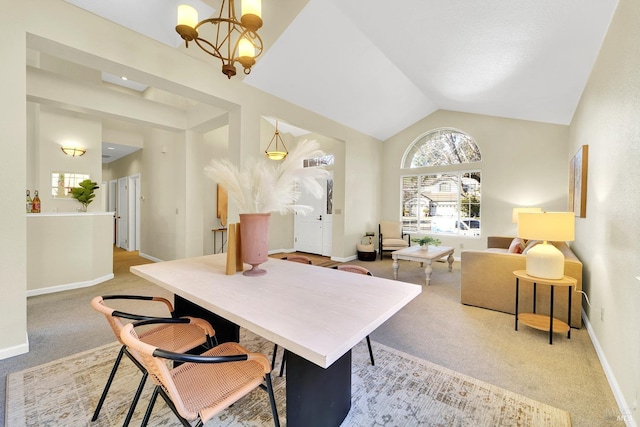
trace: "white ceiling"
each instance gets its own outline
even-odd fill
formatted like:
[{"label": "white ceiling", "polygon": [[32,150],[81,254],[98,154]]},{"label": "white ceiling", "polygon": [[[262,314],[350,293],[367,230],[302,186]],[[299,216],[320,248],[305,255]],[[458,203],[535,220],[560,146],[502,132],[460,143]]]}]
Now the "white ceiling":
[{"label": "white ceiling", "polygon": [[[381,140],[386,139],[433,112],[442,109],[561,124],[570,123],[617,4],[617,0],[445,0],[404,0],[400,2],[383,2],[379,0],[309,0],[306,5],[279,37],[268,37],[273,40],[244,81],[249,84]],[[112,0],[105,2],[90,0],[66,0],[72,3],[175,47],[175,12],[177,4],[193,0]],[[271,22],[265,11],[268,2],[305,4],[305,0],[263,0],[264,27],[284,28],[285,23]],[[196,1],[198,9],[217,3],[212,0]],[[203,52],[196,52],[213,61],[218,61]],[[131,5],[135,3],[138,9],[132,14]]]}]

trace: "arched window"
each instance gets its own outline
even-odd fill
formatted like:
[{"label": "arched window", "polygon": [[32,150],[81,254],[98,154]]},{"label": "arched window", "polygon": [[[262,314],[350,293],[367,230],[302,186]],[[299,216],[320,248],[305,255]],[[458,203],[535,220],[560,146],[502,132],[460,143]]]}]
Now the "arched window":
[{"label": "arched window", "polygon": [[402,219],[405,231],[412,233],[447,234],[473,236],[480,236],[481,172],[477,167],[470,170],[471,163],[481,162],[481,153],[475,141],[470,135],[455,129],[444,128],[427,132],[416,139],[406,151],[402,163],[402,169],[421,169],[421,173],[406,174],[401,177],[401,197]]}]

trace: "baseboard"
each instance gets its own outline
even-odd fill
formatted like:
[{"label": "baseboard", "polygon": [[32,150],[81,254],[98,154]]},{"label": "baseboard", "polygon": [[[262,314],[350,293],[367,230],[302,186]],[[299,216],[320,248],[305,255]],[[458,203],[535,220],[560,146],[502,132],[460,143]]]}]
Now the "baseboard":
[{"label": "baseboard", "polygon": [[114,274],[113,273],[88,281],[78,282],[67,284],[59,285],[31,290],[27,290],[27,297],[53,293],[69,290],[83,288],[92,286],[106,281],[114,278]]},{"label": "baseboard", "polygon": [[162,262],[163,260],[153,257],[147,254],[145,254],[141,252],[139,252],[139,256],[146,259],[150,260],[154,262]]},{"label": "baseboard", "polygon": [[17,356],[23,354],[29,353],[29,347],[28,336],[29,335],[25,334],[25,342],[21,344],[14,346],[6,348],[0,349],[0,360],[2,360]]},{"label": "baseboard", "polygon": [[619,413],[615,414],[611,413],[606,415],[616,422],[623,421],[627,427],[638,427],[638,426],[633,417],[633,413],[632,406],[627,404],[622,392],[615,377],[604,352],[590,323],[588,317],[583,308],[582,313],[583,321],[587,330],[604,372],[612,391],[618,405],[618,409]]}]

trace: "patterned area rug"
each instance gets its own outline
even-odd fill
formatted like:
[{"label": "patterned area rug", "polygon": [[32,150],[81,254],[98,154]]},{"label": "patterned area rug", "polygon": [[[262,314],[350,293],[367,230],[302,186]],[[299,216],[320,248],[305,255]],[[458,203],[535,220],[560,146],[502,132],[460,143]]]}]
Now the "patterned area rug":
[{"label": "patterned area rug", "polygon": [[[342,426],[541,426],[558,427],[571,425],[569,413],[414,357],[373,341],[376,366],[370,365],[366,344],[361,343],[353,349],[352,394],[352,407]],[[141,376],[137,368],[126,357],[123,361],[97,421],[92,423],[90,420],[119,348],[117,342],[9,375],[7,379],[7,400],[6,427],[33,426],[90,426],[100,427],[121,425]],[[209,426],[263,426],[273,425],[266,392],[256,390],[208,423]],[[154,409],[150,426],[181,426],[178,421],[160,398]],[[251,350],[270,355],[274,344],[242,329],[241,342]],[[286,425],[285,412],[285,377],[279,378],[275,370],[273,377],[278,409],[282,425]],[[139,425],[152,388],[150,379],[130,425]]]}]

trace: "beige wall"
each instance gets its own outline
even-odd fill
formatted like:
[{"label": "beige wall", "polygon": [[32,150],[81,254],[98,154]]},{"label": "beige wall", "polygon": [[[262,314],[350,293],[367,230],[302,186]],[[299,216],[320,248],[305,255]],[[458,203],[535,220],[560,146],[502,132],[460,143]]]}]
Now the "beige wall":
[{"label": "beige wall", "polygon": [[[82,205],[73,198],[65,199],[54,199],[51,195],[51,172],[63,172],[89,174],[91,179],[101,185],[102,180],[101,139],[102,133],[100,121],[89,117],[78,117],[72,113],[44,108],[34,109],[37,113],[33,116],[29,115],[29,121],[34,121],[38,130],[36,136],[35,148],[38,161],[27,165],[27,171],[33,170],[34,181],[27,184],[34,195],[34,189],[38,189],[41,200],[41,212],[75,212]],[[83,156],[73,157],[64,154],[61,149],[62,145],[80,146],[87,150]],[[88,208],[89,211],[104,211],[102,204],[102,188],[95,191],[96,196]]]},{"label": "beige wall", "polygon": [[[538,206],[548,211],[563,211],[567,210],[568,190],[568,127],[566,126],[439,110],[384,142],[382,173],[384,177],[382,187],[384,198],[380,219],[392,220],[400,218],[400,176],[421,170],[401,171],[400,167],[404,154],[414,141],[423,134],[434,129],[445,127],[458,129],[472,136],[476,141],[482,153],[482,162],[464,166],[465,170],[481,169],[482,174],[482,203],[481,208],[482,234],[480,238],[468,237],[441,237],[443,244],[455,247],[457,257],[461,249],[481,249],[486,247],[486,237],[494,235],[515,236],[516,227],[511,222],[512,208],[516,206]],[[448,168],[433,169],[443,171]]]},{"label": "beige wall", "polygon": [[[548,210],[566,209],[567,163],[580,144],[589,144],[591,152],[588,186],[587,219],[577,220],[577,238],[573,246],[585,263],[585,285],[593,306],[586,308],[604,355],[629,407],[637,400],[640,356],[637,307],[640,287],[637,279],[638,247],[629,236],[639,235],[634,208],[639,204],[634,175],[640,169],[638,151],[640,101],[637,46],[640,5],[631,0],[621,0],[609,35],[570,130],[561,126],[442,111],[433,114],[383,143],[240,83],[211,72],[211,63],[190,57],[74,7],[60,0],[29,0],[13,3],[0,14],[0,30],[4,41],[0,46],[4,64],[0,71],[3,147],[0,172],[3,182],[28,182],[26,160],[37,155],[27,149],[26,90],[26,41],[35,49],[46,50],[89,67],[102,68],[114,74],[126,74],[135,80],[151,79],[164,90],[188,94],[229,111],[229,156],[239,163],[242,156],[259,150],[261,138],[260,115],[280,117],[293,124],[344,143],[344,192],[342,214],[335,219],[342,239],[333,243],[338,258],[352,255],[361,235],[383,219],[399,217],[399,165],[405,149],[423,132],[446,125],[466,131],[476,139],[483,153],[483,239],[445,242],[466,248],[483,247],[486,234],[513,234],[515,227],[509,222],[512,205],[539,205]],[[190,251],[186,218],[177,218],[195,195],[185,193],[194,179],[186,170],[199,152],[186,149],[186,129],[162,130],[152,126],[144,135],[144,147],[140,158],[143,204],[142,251],[161,259],[173,259]],[[26,220],[24,212],[24,187],[20,186],[0,186],[0,196],[5,203],[0,222],[0,235],[12,244],[0,246],[0,265],[3,275],[0,309],[0,359],[26,350]],[[158,115],[148,114],[137,119],[151,121]],[[163,110],[168,118],[174,119],[171,110]],[[604,321],[599,321],[601,308],[605,309]],[[206,246],[204,233],[199,245]]]},{"label": "beige wall", "polygon": [[25,86],[26,40],[24,30],[26,16],[22,1],[10,8],[5,7],[0,17],[0,34],[3,41],[0,45],[0,53],[3,59],[3,64],[0,68],[0,120],[2,155],[0,159],[0,182],[14,184],[0,186],[0,198],[3,208],[0,214],[0,235],[3,243],[0,247],[0,271],[2,271],[0,307],[0,359],[9,357],[29,351],[26,330],[26,226],[25,199],[26,165],[27,152],[26,135],[27,130]]},{"label": "beige wall", "polygon": [[583,284],[592,305],[584,304],[591,326],[608,364],[605,368],[608,374],[614,376],[624,401],[619,403],[636,421],[640,419],[640,411],[636,409],[640,395],[640,283],[640,246],[637,241],[640,231],[637,211],[640,204],[640,195],[638,191],[640,163],[640,54],[638,50],[640,10],[640,3],[632,0],[621,0],[570,128],[570,157],[583,145],[589,145],[589,159],[586,218],[576,218],[576,240],[572,246],[585,265]]}]

